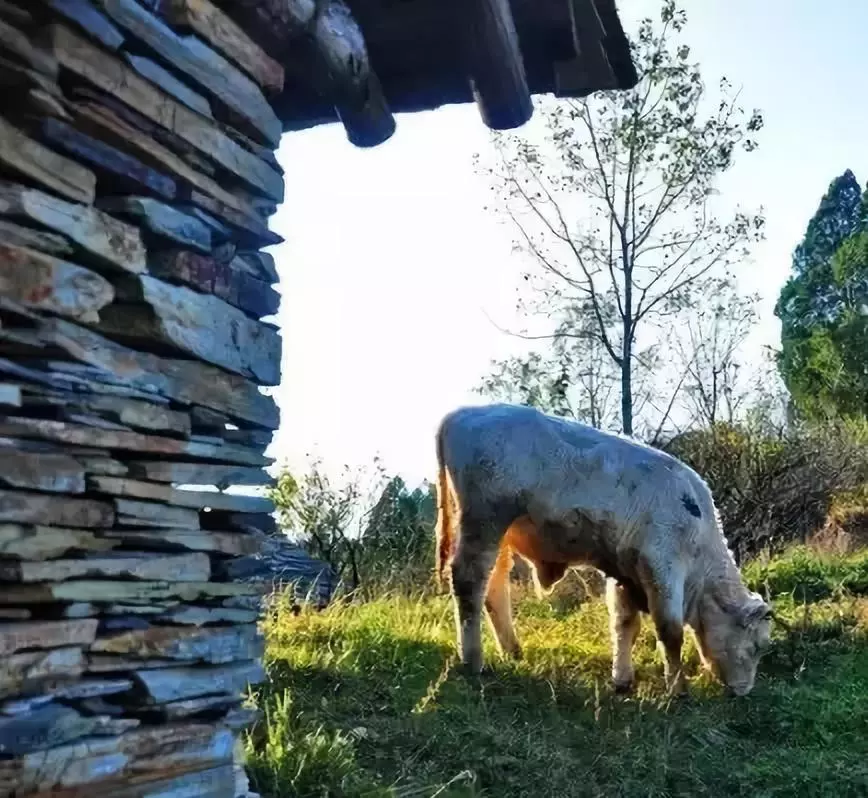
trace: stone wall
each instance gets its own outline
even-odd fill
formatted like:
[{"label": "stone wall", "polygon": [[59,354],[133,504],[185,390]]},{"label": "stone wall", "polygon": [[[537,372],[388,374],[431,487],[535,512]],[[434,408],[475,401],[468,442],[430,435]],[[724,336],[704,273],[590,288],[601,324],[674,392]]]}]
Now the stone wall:
[{"label": "stone wall", "polygon": [[266,225],[283,196],[283,175],[274,155],[282,127],[271,106],[283,83],[283,70],[221,9],[206,0],[0,0],[0,580],[0,795],[233,798],[249,794],[246,780],[233,755],[239,734],[255,717],[240,701],[248,684],[261,682],[263,643],[256,626],[260,586],[231,579],[234,559],[255,553],[273,524],[267,499],[224,492],[227,487],[267,485],[265,449],[279,423],[276,404],[258,389],[279,381],[281,342],[276,326],[261,320],[278,310],[274,260],[260,249],[281,241]]}]

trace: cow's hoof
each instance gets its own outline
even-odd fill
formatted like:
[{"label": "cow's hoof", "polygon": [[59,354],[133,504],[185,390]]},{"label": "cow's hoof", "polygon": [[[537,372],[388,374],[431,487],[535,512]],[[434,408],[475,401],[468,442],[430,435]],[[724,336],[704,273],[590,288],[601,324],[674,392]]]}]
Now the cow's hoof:
[{"label": "cow's hoof", "polygon": [[623,695],[632,692],[634,685],[633,679],[626,681],[613,681],[613,689],[616,694]]},{"label": "cow's hoof", "polygon": [[523,660],[524,656],[523,650],[518,646],[508,652],[507,655],[511,660],[515,661],[519,661]]},{"label": "cow's hoof", "polygon": [[482,662],[466,662],[461,664],[461,670],[465,677],[472,680],[477,680],[481,675],[483,670],[483,666]]}]

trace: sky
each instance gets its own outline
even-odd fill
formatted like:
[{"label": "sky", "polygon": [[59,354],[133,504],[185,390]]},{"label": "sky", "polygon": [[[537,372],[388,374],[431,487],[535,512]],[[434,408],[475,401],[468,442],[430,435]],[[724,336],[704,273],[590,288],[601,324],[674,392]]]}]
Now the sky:
[{"label": "sky", "polygon": [[[473,156],[490,149],[490,135],[473,104],[397,117],[397,131],[388,142],[367,151],[350,145],[341,126],[334,125],[285,136],[277,156],[286,172],[287,196],[271,223],[287,242],[273,249],[280,276],[283,380],[274,391],[283,419],[269,452],[280,464],[301,471],[314,455],[334,474],[344,465],[368,467],[378,455],[388,470],[414,483],[434,477],[434,432],[441,417],[456,406],[484,401],[473,392],[492,359],[514,352],[519,342],[497,329],[512,324],[522,261],[512,251],[513,234],[508,224],[485,206],[493,199],[487,181],[474,172]],[[777,344],[779,326],[771,310],[790,267],[791,255],[830,180],[850,167],[862,183],[868,178],[868,105],[864,98],[864,77],[868,72],[868,4],[845,0],[685,0],[689,18],[685,36],[709,86],[724,74],[741,90],[741,104],[762,109],[766,120],[758,151],[741,159],[720,185],[729,202],[755,208],[764,206],[768,236],[742,271],[742,288],[762,294],[757,342]],[[657,0],[619,0],[624,25],[631,32],[640,18],[660,7]]]}]

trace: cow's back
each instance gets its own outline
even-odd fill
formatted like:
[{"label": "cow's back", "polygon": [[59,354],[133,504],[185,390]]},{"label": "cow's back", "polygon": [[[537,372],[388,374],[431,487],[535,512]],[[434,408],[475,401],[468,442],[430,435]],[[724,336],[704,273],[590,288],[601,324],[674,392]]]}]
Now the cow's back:
[{"label": "cow's back", "polygon": [[542,505],[555,516],[579,508],[592,520],[605,520],[631,535],[640,518],[667,526],[677,526],[695,538],[709,532],[716,534],[717,518],[710,492],[702,479],[684,463],[659,450],[632,439],[520,405],[492,404],[459,408],[442,419],[440,431],[444,462],[461,501],[481,501],[489,504],[515,502],[517,512],[528,512],[527,499]]}]

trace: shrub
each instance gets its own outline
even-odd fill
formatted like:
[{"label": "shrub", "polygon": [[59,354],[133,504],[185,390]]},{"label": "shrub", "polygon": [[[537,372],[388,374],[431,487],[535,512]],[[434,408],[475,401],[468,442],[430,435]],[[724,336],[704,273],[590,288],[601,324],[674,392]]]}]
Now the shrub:
[{"label": "shrub", "polygon": [[794,543],[802,543],[824,523],[837,495],[859,489],[868,479],[868,438],[865,423],[846,423],[817,426],[796,425],[785,431],[772,431],[749,426],[718,424],[709,429],[690,431],[669,441],[663,448],[688,464],[707,481],[714,495],[728,540],[738,562],[765,550],[778,551]]}]

